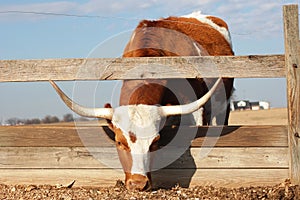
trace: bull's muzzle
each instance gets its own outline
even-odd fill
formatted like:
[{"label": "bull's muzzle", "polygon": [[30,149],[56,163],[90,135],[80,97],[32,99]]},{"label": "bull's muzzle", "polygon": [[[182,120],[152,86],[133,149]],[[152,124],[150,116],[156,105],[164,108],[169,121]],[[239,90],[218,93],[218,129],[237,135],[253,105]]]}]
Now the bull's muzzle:
[{"label": "bull's muzzle", "polygon": [[126,180],[126,187],[127,189],[132,191],[135,190],[142,191],[146,191],[151,189],[151,180],[146,176],[140,175],[134,174],[136,175],[132,175],[129,179]]}]

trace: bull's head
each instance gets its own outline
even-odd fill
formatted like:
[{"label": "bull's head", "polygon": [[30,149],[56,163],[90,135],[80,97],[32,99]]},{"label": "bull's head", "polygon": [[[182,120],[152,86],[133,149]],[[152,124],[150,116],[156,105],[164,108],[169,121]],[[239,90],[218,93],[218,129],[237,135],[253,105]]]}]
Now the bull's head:
[{"label": "bull's head", "polygon": [[159,132],[162,119],[168,116],[187,114],[194,112],[204,105],[209,99],[217,87],[222,78],[219,78],[212,88],[202,97],[196,101],[185,105],[160,106],[152,105],[142,105],[144,104],[122,106],[114,108],[109,107],[103,108],[87,108],[77,104],[64,94],[56,84],[52,81],[49,81],[68,107],[81,116],[97,118],[104,118],[111,122],[110,127],[113,131],[115,135],[115,140],[119,158],[126,176],[125,177],[125,181],[127,189],[134,190],[134,189],[143,190],[147,190],[151,188],[151,178],[150,174],[151,168],[151,153],[158,149],[157,144],[160,138]]}]

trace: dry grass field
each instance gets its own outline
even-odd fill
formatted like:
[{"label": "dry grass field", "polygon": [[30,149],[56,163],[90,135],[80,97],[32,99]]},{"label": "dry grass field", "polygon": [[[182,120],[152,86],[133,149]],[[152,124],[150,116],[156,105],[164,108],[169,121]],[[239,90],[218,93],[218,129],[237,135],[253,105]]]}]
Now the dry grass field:
[{"label": "dry grass field", "polygon": [[230,113],[229,124],[232,125],[287,125],[287,109],[285,108],[272,108],[274,109],[265,110],[261,110],[253,111],[249,110],[239,111],[233,111]]}]

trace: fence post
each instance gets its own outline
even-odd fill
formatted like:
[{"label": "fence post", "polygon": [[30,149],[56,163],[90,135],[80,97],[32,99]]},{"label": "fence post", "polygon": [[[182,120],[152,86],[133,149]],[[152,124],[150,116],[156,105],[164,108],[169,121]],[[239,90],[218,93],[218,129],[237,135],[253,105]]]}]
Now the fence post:
[{"label": "fence post", "polygon": [[298,5],[285,5],[283,8],[284,30],[285,48],[285,61],[287,81],[288,115],[288,135],[290,156],[289,167],[289,175],[291,180],[293,184],[300,184],[300,119],[300,76],[299,39],[299,28],[298,9]]}]

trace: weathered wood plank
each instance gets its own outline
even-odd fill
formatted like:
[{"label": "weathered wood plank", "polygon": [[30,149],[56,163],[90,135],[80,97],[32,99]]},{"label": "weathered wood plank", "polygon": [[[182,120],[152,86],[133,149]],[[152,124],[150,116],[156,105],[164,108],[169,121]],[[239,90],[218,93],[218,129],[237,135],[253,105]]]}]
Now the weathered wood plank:
[{"label": "weathered wood plank", "polygon": [[300,109],[300,58],[299,49],[300,51],[299,42],[299,26],[298,5],[283,6],[284,23],[285,43],[285,63],[287,74],[287,83],[288,105],[288,138],[290,150],[290,178],[294,184],[300,184],[300,115],[299,117]]},{"label": "weathered wood plank", "polygon": [[[288,148],[216,148],[210,149],[209,153],[205,157],[207,148],[191,148],[189,152],[184,156],[179,159],[174,165],[170,166],[170,168],[186,168],[190,165],[186,159],[194,160],[196,168],[202,169],[217,168],[221,169],[232,168],[288,168],[288,162],[287,158],[288,152]],[[182,163],[187,166],[180,167],[180,163]],[[191,156],[189,158],[189,153]]]},{"label": "weathered wood plank", "polygon": [[[0,147],[0,168],[54,168],[70,168],[68,169],[91,168],[103,169],[112,168],[117,168],[121,169],[121,167],[115,147],[89,148],[87,149],[83,147]],[[114,166],[107,166],[102,161],[110,160],[115,161],[116,165]]]},{"label": "weathered wood plank", "polygon": [[[11,168],[52,168],[85,169],[90,168],[94,169],[121,168],[116,150],[114,147],[97,148],[67,147],[0,147],[0,169]],[[206,148],[192,148],[186,151],[181,157],[177,159],[177,155],[178,149],[164,150],[159,152],[157,156],[157,162],[161,163],[161,159],[175,157],[174,162],[166,168],[179,169],[188,169],[201,168],[201,169],[214,168],[288,168],[288,147],[285,148],[214,148],[210,149]]]},{"label": "weathered wood plank", "polygon": [[0,82],[29,81],[67,80],[107,80],[130,79],[149,79],[172,78],[218,77],[234,77],[238,78],[253,77],[285,77],[284,62],[284,55],[271,55],[267,56],[257,55],[255,56],[235,56],[213,57],[162,57],[140,58],[124,58],[80,59],[51,59],[29,60],[0,60]]},{"label": "weathered wood plank", "polygon": [[[114,145],[112,141],[108,138],[102,128],[103,127],[80,127],[58,126],[14,126],[9,127],[0,127],[0,147],[80,147],[84,146],[97,147],[113,147]],[[207,146],[226,147],[287,147],[287,126],[250,126],[208,127],[200,127],[202,128],[185,126],[186,127],[181,127],[181,131],[177,139],[190,143],[192,141],[186,139],[197,137],[192,142],[192,147],[203,147]],[[161,132],[162,144],[167,144],[170,139],[174,134],[175,129],[167,127]]]},{"label": "weathered wood plank", "polygon": [[186,170],[169,170],[171,169],[164,170],[164,169],[153,174],[153,178],[154,186],[163,187],[172,187],[178,183],[184,187],[203,185],[212,185],[215,187],[232,187],[255,186],[274,185],[283,182],[286,178],[288,176],[287,169],[267,169],[269,170],[260,169],[200,169],[196,171]]},{"label": "weathered wood plank", "polygon": [[[97,147],[113,147],[114,143],[109,139],[102,128],[103,127],[93,127],[43,126],[20,126],[12,127],[0,127],[0,147],[80,147],[84,146]],[[181,141],[190,144],[194,147],[205,147],[209,146],[224,147],[287,147],[287,130],[286,126],[250,126],[208,127],[194,127],[184,126],[176,136],[177,141]],[[163,145],[167,144],[176,133],[176,128],[165,127],[161,134],[161,144]],[[178,146],[186,145],[179,142]]]},{"label": "weathered wood plank", "polygon": [[[195,127],[181,127],[183,134],[179,135],[182,137],[182,141],[185,141],[184,137],[197,131],[196,138],[192,142],[192,147],[209,147],[213,146],[220,147],[279,147],[287,147],[287,130],[286,126],[231,126],[225,127],[219,126],[221,127],[203,127],[199,128]],[[173,131],[171,131],[165,132],[169,133]]]},{"label": "weathered wood plank", "polygon": [[58,126],[40,126],[16,126],[0,127],[0,146],[2,147],[6,146],[11,147],[20,147],[24,146],[28,147],[32,146],[37,147],[69,147],[84,146],[78,132],[82,133],[84,136],[82,139],[88,144],[92,146],[113,146],[113,145],[105,134],[101,134],[103,131],[101,127],[80,127]]},{"label": "weathered wood plank", "polygon": [[106,170],[105,169],[101,170],[97,169],[85,169],[87,170],[81,169],[0,169],[0,183],[5,184],[35,184],[39,185],[46,184],[46,185],[67,184],[74,180],[76,180],[75,186],[113,186],[116,182],[116,180],[123,180],[124,176],[123,171],[110,169]]},{"label": "weathered wood plank", "polygon": [[[202,169],[197,171],[189,169],[168,169],[166,170],[162,170],[152,173],[154,187],[163,187],[168,188],[173,187],[177,184],[184,187],[200,185],[212,185],[215,187],[231,187],[254,186],[274,185],[283,182],[288,176],[288,169]],[[80,186],[98,186],[102,187],[107,186],[114,186],[117,179],[124,180],[124,175],[122,171],[113,170],[81,169],[4,169],[0,169],[0,182],[4,184],[48,184],[52,185],[61,184],[67,184],[76,179],[75,187]]]},{"label": "weathered wood plank", "polygon": [[[201,169],[194,172],[186,170],[175,170],[163,170],[157,173],[158,174],[153,173],[153,179],[154,185],[161,187],[169,187],[178,184],[184,186],[184,187],[202,185],[212,185],[216,187],[234,187],[268,185],[272,185],[283,182],[287,176],[287,169],[270,169],[266,170],[262,169],[255,170],[257,169]],[[193,174],[192,178],[189,174]]]},{"label": "weathered wood plank", "polygon": [[287,108],[271,108],[273,109],[265,110],[255,110],[257,111],[249,110],[235,111],[231,111],[229,117],[229,124],[232,125],[258,125],[256,126],[263,125],[287,125],[288,123],[288,119]]}]

